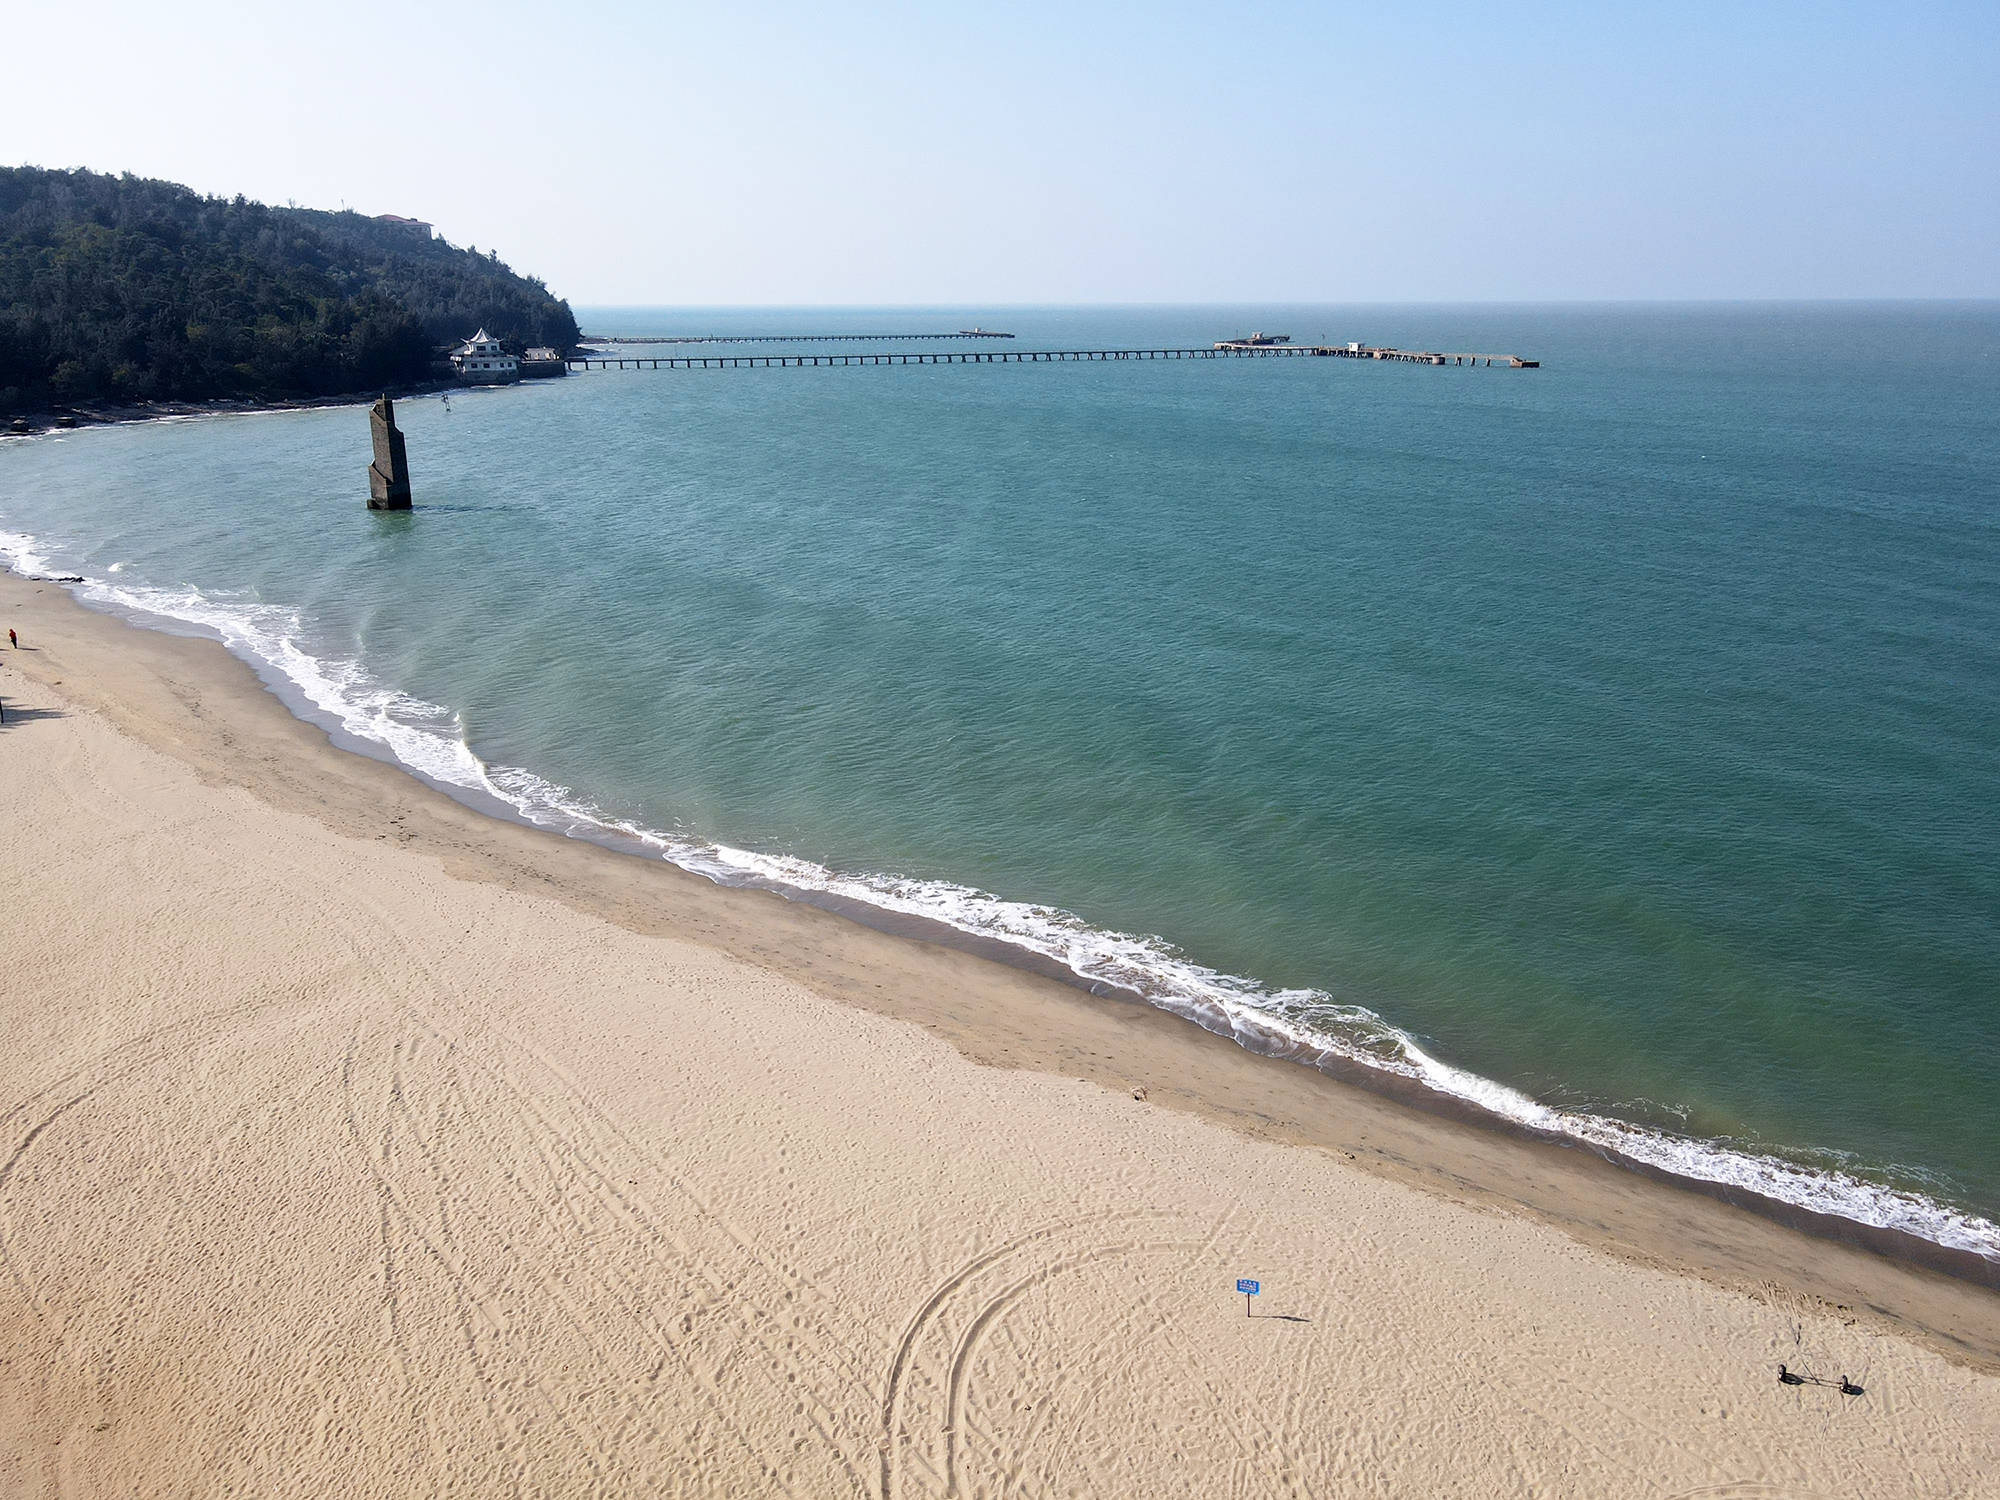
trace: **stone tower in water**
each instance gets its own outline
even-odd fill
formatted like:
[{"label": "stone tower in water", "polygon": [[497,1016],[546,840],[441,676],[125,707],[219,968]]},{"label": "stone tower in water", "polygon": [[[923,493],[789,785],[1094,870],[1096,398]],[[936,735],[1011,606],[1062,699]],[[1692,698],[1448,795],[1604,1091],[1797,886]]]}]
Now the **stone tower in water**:
[{"label": "stone tower in water", "polygon": [[412,508],[411,490],[404,437],[395,425],[392,400],[385,393],[371,409],[373,460],[369,469],[370,496],[368,504],[371,510],[399,510]]}]

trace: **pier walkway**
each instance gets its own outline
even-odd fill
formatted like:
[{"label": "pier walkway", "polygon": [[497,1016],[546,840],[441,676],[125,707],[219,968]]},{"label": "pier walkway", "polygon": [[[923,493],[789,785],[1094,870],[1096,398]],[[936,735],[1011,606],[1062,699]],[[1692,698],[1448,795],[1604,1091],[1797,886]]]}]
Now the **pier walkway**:
[{"label": "pier walkway", "polygon": [[1013,339],[1015,334],[974,328],[950,332],[885,334],[737,335],[617,337],[602,335],[579,335],[579,343],[630,346],[717,344],[864,342],[1000,339]]},{"label": "pier walkway", "polygon": [[1450,354],[1361,346],[1220,343],[1209,347],[1141,349],[926,351],[859,351],[843,353],[646,356],[640,355],[591,355],[571,357],[565,362],[570,369],[651,369],[794,368],[828,366],[1076,362],[1242,358],[1300,358],[1327,357],[1388,360],[1437,365],[1499,365],[1504,368],[1537,368],[1540,362],[1507,355]]}]

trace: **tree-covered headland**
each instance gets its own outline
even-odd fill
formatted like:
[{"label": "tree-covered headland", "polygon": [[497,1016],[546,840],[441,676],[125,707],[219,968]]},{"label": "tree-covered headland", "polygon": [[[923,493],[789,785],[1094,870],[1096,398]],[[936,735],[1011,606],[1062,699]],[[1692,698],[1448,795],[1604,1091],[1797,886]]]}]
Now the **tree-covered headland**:
[{"label": "tree-covered headland", "polygon": [[0,167],[0,413],[84,400],[284,399],[371,391],[430,379],[442,348],[483,327],[513,348],[544,345],[567,350],[579,339],[571,309],[537,280],[515,274],[493,254],[457,248],[417,230],[350,212],[325,212],[203,196],[176,184],[132,176]]}]

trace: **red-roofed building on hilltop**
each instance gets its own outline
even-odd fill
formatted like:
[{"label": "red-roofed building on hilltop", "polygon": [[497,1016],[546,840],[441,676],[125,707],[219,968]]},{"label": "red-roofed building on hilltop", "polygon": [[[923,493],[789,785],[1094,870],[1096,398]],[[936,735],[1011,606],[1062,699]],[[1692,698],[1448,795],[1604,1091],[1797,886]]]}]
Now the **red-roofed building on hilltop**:
[{"label": "red-roofed building on hilltop", "polygon": [[399,228],[427,240],[433,236],[433,226],[428,222],[391,214],[375,215],[376,222]]}]

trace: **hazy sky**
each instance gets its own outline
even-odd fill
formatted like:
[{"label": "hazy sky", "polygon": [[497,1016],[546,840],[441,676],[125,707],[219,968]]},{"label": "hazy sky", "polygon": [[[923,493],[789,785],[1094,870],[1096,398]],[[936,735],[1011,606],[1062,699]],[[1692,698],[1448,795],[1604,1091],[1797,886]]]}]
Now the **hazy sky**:
[{"label": "hazy sky", "polygon": [[0,161],[134,171],[216,193],[429,218],[453,242],[490,248],[578,303],[945,303],[2000,296],[2000,3],[1493,4],[889,4],[420,4],[27,3],[8,7],[0,88]]}]

